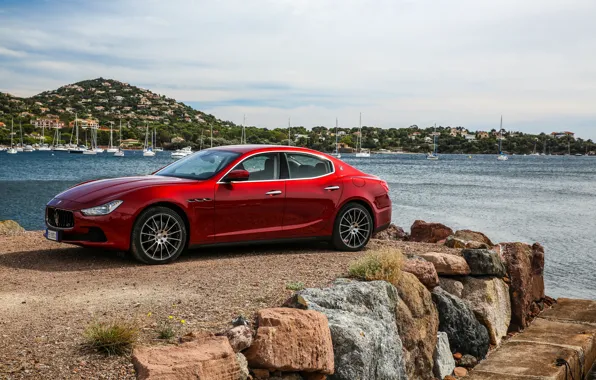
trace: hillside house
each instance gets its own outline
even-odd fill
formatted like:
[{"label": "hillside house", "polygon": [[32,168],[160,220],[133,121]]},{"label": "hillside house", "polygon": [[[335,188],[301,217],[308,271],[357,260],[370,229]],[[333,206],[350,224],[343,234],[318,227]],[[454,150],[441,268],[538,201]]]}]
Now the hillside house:
[{"label": "hillside house", "polygon": [[552,132],[551,135],[552,136],[556,138],[569,137],[573,138],[575,133],[567,131],[562,131],[564,132]]},{"label": "hillside house", "polygon": [[38,119],[31,121],[31,123],[34,127],[39,128],[51,128],[60,129],[64,127],[66,125],[58,118],[38,118]]},{"label": "hillside house", "polygon": [[482,131],[480,131],[476,133],[477,138],[480,139],[488,139],[490,137],[488,132]]}]

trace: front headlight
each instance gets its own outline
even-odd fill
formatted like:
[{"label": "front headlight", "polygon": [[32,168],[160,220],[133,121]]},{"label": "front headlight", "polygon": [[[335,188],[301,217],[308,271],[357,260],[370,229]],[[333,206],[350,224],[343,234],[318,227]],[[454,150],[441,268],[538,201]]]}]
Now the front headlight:
[{"label": "front headlight", "polygon": [[87,216],[95,216],[106,215],[112,212],[124,202],[120,200],[114,200],[103,205],[81,210],[82,213]]}]

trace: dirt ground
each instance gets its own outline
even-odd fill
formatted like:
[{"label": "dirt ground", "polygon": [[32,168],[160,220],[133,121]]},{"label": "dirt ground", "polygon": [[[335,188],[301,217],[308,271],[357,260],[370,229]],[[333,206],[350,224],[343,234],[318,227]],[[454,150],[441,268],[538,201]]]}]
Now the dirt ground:
[{"label": "dirt ground", "polygon": [[[28,232],[20,236],[0,237],[0,379],[42,378],[53,379],[115,379],[134,378],[134,371],[129,357],[109,357],[84,349],[82,332],[93,321],[134,320],[141,329],[140,343],[161,344],[157,337],[157,326],[163,323],[175,325],[177,337],[194,330],[220,331],[237,315],[251,316],[261,308],[278,306],[293,293],[286,289],[286,283],[300,281],[307,287],[323,286],[346,273],[350,262],[364,253],[333,252],[325,243],[299,245],[255,246],[248,248],[214,248],[190,251],[173,264],[160,266],[141,265],[117,253],[79,248],[46,241],[40,232]],[[406,253],[446,249],[437,245],[394,242]]]}]

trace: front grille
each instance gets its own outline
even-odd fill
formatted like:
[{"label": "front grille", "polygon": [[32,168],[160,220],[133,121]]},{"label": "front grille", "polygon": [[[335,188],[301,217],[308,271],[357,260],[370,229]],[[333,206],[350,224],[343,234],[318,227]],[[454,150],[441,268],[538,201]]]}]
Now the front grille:
[{"label": "front grille", "polygon": [[46,220],[49,226],[57,228],[74,228],[74,216],[72,212],[51,207],[47,207],[46,212]]}]

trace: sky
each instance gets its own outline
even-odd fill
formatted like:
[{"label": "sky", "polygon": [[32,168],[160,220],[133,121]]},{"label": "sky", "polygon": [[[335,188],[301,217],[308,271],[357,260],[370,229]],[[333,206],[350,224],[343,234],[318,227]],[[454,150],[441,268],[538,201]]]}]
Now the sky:
[{"label": "sky", "polygon": [[0,90],[19,96],[29,96],[70,83],[100,77],[119,80],[164,94],[223,119],[241,123],[245,114],[247,124],[268,127],[286,126],[290,117],[293,125],[311,127],[319,125],[333,126],[337,117],[341,126],[357,126],[360,111],[365,125],[392,127],[443,125],[462,126],[474,131],[497,128],[502,114],[505,129],[529,133],[571,130],[581,137],[596,139],[596,3],[592,0],[137,0],[0,0]]}]

